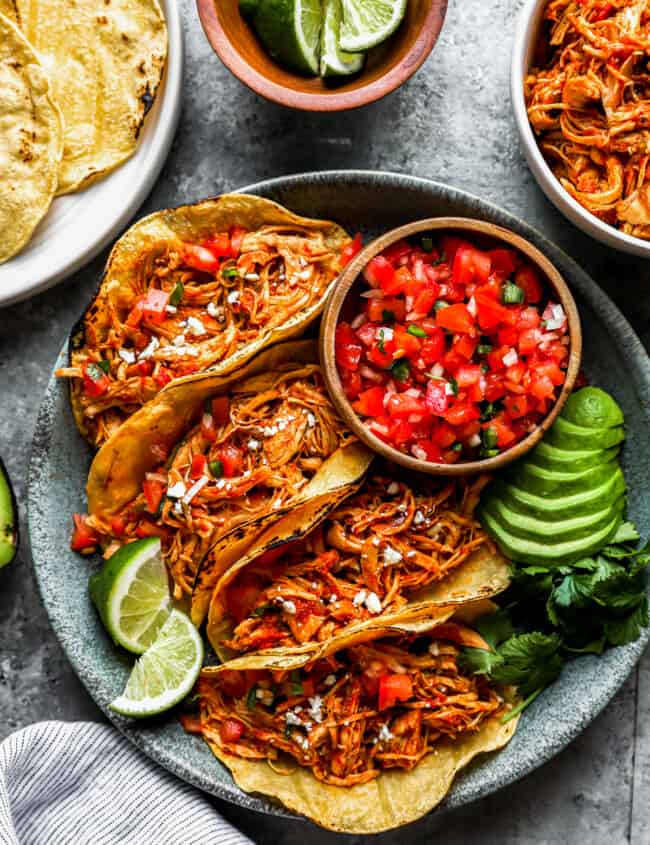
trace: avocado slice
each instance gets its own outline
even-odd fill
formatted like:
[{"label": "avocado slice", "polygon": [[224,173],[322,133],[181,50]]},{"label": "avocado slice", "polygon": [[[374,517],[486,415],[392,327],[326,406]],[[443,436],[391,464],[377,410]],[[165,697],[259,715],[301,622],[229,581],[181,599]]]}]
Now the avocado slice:
[{"label": "avocado slice", "polygon": [[587,469],[611,460],[617,456],[620,451],[620,446],[614,446],[609,449],[575,450],[561,448],[543,440],[530,454],[527,460],[535,465],[553,469],[563,470],[569,468],[576,470]]},{"label": "avocado slice", "polygon": [[555,543],[549,542],[553,535],[553,525],[549,524],[547,534],[536,539],[527,539],[514,536],[506,529],[489,513],[483,510],[481,514],[485,526],[491,536],[495,539],[502,551],[514,561],[534,565],[558,566],[569,563],[591,554],[602,548],[615,533],[622,520],[621,513],[615,514],[607,524],[588,536]]},{"label": "avocado slice", "polygon": [[605,502],[613,501],[625,493],[626,486],[622,471],[619,466],[614,474],[599,486],[570,495],[554,498],[545,498],[527,490],[507,484],[502,480],[494,481],[489,488],[489,493],[482,498],[480,507],[484,507],[493,498],[502,498],[514,512],[528,515],[553,522],[557,519],[588,514],[602,509]]},{"label": "avocado slice", "polygon": [[[622,514],[625,504],[625,497],[621,495],[618,499],[591,513],[557,519],[552,522],[552,535],[554,540],[561,541],[568,539],[589,538],[604,526],[608,525],[615,516]],[[483,511],[489,515],[507,531],[514,536],[538,541],[547,534],[549,527],[549,519],[542,519],[512,511],[504,500],[492,498]]]},{"label": "avocado slice", "polygon": [[527,461],[523,461],[512,471],[510,486],[521,487],[540,496],[561,498],[588,489],[592,489],[605,481],[616,472],[619,466],[615,458],[609,461],[593,467],[573,472],[556,470],[537,466]]},{"label": "avocado slice", "polygon": [[0,457],[0,567],[7,565],[14,559],[18,546],[18,510],[16,500],[7,471],[3,462]]},{"label": "avocado slice", "polygon": [[624,419],[623,413],[620,407],[614,399],[602,389],[595,387],[589,386],[581,389],[570,395],[566,402],[561,416],[572,423],[591,429],[598,428],[611,428],[623,425]]},{"label": "avocado slice", "polygon": [[624,429],[620,426],[609,428],[589,428],[571,422],[562,416],[558,416],[547,436],[547,442],[562,448],[591,449],[597,448],[608,449],[622,442],[625,438]]}]

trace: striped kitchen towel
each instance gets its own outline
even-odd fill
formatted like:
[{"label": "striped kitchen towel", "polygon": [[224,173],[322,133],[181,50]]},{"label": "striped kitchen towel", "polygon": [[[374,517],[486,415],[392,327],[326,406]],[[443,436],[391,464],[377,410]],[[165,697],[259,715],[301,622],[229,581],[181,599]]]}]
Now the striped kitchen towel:
[{"label": "striped kitchen towel", "polygon": [[97,723],[48,721],[32,725],[11,735],[0,744],[0,845],[178,845],[250,845],[251,841],[236,830],[218,814],[207,797],[152,762],[112,728]]}]

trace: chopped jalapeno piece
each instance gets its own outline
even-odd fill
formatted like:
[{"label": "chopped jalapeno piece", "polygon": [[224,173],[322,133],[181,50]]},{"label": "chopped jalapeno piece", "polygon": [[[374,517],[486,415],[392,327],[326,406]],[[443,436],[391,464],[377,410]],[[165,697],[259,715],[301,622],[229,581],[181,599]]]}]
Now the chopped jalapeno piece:
[{"label": "chopped jalapeno piece", "polygon": [[524,290],[512,282],[506,281],[503,286],[501,293],[502,302],[505,304],[521,304],[524,300]]},{"label": "chopped jalapeno piece", "polygon": [[224,473],[224,468],[222,460],[215,460],[208,463],[210,471],[215,478],[221,478]]},{"label": "chopped jalapeno piece", "polygon": [[407,358],[402,358],[392,364],[391,370],[393,377],[398,381],[406,381],[410,374],[410,366]]},{"label": "chopped jalapeno piece", "polygon": [[421,244],[423,251],[429,253],[433,251],[434,246],[432,237],[428,236],[423,236],[421,240]]},{"label": "chopped jalapeno piece", "polygon": [[484,448],[488,450],[494,449],[497,445],[497,430],[491,427],[486,427],[488,428],[483,429],[482,436],[482,440]]},{"label": "chopped jalapeno piece", "polygon": [[434,303],[434,310],[436,313],[442,309],[448,307],[449,305],[450,304],[443,300],[439,300]]},{"label": "chopped jalapeno piece", "polygon": [[179,305],[184,295],[184,287],[183,283],[179,281],[176,284],[170,295],[169,302],[170,305],[175,307]]},{"label": "chopped jalapeno piece", "polygon": [[492,351],[493,347],[492,344],[482,343],[478,345],[476,350],[478,355],[487,355]]},{"label": "chopped jalapeno piece", "polygon": [[427,337],[426,331],[420,327],[414,324],[410,324],[407,329],[408,333],[416,337],[421,338]]}]

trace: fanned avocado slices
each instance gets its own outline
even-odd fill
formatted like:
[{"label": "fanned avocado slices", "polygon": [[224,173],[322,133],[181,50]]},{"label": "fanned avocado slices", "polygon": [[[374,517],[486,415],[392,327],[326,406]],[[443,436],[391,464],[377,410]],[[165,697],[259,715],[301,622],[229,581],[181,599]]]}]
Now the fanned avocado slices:
[{"label": "fanned avocado slices", "polygon": [[0,567],[10,564],[18,550],[18,511],[15,496],[4,464],[0,458]]},{"label": "fanned avocado slices", "polygon": [[625,482],[618,460],[620,445],[625,437],[622,411],[612,397],[599,388],[585,387],[572,395],[545,438],[528,456],[514,464],[496,481],[488,486],[481,500],[479,516],[486,529],[503,552],[516,562],[549,566],[567,564],[596,552],[612,538],[622,520],[625,507]]}]

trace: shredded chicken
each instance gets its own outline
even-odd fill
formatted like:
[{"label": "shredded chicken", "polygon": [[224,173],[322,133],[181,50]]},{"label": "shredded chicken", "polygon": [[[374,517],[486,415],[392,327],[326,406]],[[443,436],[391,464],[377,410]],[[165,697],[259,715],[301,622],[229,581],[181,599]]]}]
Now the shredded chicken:
[{"label": "shredded chicken", "polygon": [[367,481],[361,492],[351,497],[303,540],[276,547],[244,569],[226,590],[225,603],[236,627],[224,645],[240,654],[265,648],[295,646],[310,642],[324,642],[349,625],[401,609],[417,591],[444,578],[483,545],[493,549],[491,540],[471,513],[478,499],[472,489],[483,485],[482,477],[469,487],[451,483],[436,492],[418,493],[403,483],[380,477]]},{"label": "shredded chicken", "polygon": [[650,15],[647,0],[551,0],[545,10],[546,27],[537,54],[538,64],[525,78],[525,94],[530,122],[538,136],[540,147],[561,184],[583,207],[602,220],[633,236],[650,240],[650,197],[646,176],[650,145]]},{"label": "shredded chicken", "polygon": [[[158,244],[144,252],[137,260],[133,290],[116,302],[105,296],[88,311],[84,321],[83,341],[72,351],[70,366],[58,369],[57,376],[71,379],[72,401],[81,411],[83,425],[99,448],[126,418],[159,392],[170,380],[212,367],[258,338],[260,333],[284,324],[289,318],[320,299],[339,270],[339,258],[326,246],[323,233],[296,227],[269,226],[244,234],[238,259],[224,258],[218,270],[210,273],[190,268],[181,245]],[[170,294],[176,304],[166,309],[162,321],[133,316],[137,301],[153,288]],[[100,362],[107,379],[100,390],[85,390],[84,373],[89,364]]]},{"label": "shredded chicken", "polygon": [[[432,636],[414,641],[377,641],[346,650],[299,672],[239,672],[230,670],[216,674],[203,673],[198,683],[199,717],[188,715],[181,718],[186,729],[201,735],[224,753],[251,759],[267,760],[280,775],[288,769],[277,765],[284,755],[311,771],[322,782],[347,787],[375,779],[384,769],[413,769],[442,739],[455,739],[465,733],[478,730],[486,719],[504,710],[503,700],[484,677],[466,675],[458,667],[456,646],[435,637],[435,630]],[[400,675],[398,700],[381,691],[386,678]]]},{"label": "shredded chicken", "polygon": [[[115,550],[115,545],[152,533],[161,536],[164,555],[175,585],[176,598],[191,592],[198,565],[214,542],[236,526],[285,507],[291,503],[325,460],[338,448],[354,440],[337,415],[327,397],[319,367],[311,364],[285,372],[279,371],[270,386],[264,392],[241,392],[236,387],[231,393],[224,421],[206,428],[205,421],[194,427],[161,466],[144,478],[143,491],[117,517],[109,520],[100,514],[89,515],[86,523],[98,535],[107,555]],[[144,488],[147,483],[160,485],[160,505],[152,512]]]}]

